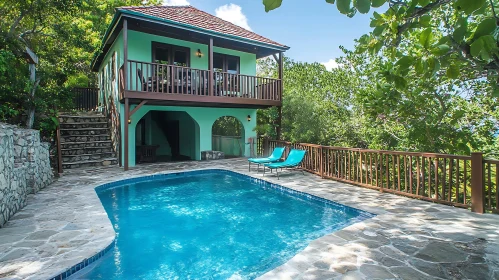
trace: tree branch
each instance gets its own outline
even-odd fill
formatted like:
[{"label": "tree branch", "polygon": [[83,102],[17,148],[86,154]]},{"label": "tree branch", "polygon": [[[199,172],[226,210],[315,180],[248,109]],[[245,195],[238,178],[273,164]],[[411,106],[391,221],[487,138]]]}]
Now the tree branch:
[{"label": "tree branch", "polygon": [[12,36],[15,30],[19,24],[20,22],[23,18],[25,14],[24,15],[24,11],[21,11],[19,16],[16,19],[10,28],[8,35],[10,37]]},{"label": "tree branch", "polygon": [[400,44],[402,35],[409,27],[413,22],[413,21],[435,9],[440,7],[441,6],[451,3],[451,0],[440,0],[431,3],[421,8],[416,8],[414,12],[408,17],[406,18],[406,22],[403,24],[398,26],[397,31],[397,35],[395,40],[394,45],[397,46]]}]

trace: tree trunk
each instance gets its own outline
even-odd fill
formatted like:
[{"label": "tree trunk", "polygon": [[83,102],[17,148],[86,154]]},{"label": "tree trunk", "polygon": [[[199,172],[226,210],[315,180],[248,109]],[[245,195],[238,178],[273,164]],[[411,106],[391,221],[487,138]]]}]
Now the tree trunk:
[{"label": "tree trunk", "polygon": [[[31,101],[33,100],[34,100],[34,94],[35,96],[36,89],[40,81],[41,80],[35,80],[35,64],[31,64],[29,65],[30,75],[30,79],[33,84],[33,86],[31,90]],[[33,126],[34,120],[35,108],[33,104],[32,106],[32,102],[30,102],[30,106],[27,113],[28,117],[26,123],[26,128],[31,129]]]}]

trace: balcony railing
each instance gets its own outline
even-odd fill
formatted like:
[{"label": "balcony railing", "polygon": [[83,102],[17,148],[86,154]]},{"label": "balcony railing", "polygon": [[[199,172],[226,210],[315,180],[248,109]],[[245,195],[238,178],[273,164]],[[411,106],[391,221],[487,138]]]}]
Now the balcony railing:
[{"label": "balcony railing", "polygon": [[214,71],[210,83],[210,71],[178,66],[128,60],[128,70],[126,91],[130,92],[153,93],[157,93],[169,95],[215,96],[220,97],[267,101],[281,101],[282,91],[282,85],[281,80],[268,78]]}]

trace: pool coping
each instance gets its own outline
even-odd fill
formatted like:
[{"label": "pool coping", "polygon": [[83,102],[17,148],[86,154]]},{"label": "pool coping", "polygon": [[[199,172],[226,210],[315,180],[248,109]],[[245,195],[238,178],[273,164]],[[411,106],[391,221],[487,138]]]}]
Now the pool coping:
[{"label": "pool coping", "polygon": [[[114,181],[97,185],[92,187],[98,198],[98,192],[114,188],[122,187],[127,184],[161,180],[166,179],[170,179],[176,177],[193,175],[214,173],[216,172],[228,174],[239,177],[243,177],[251,182],[260,186],[264,183],[265,187],[269,187],[295,196],[317,201],[341,207],[345,207],[359,212],[359,216],[351,219],[346,223],[342,224],[341,228],[334,230],[337,231],[362,221],[375,217],[376,214],[353,207],[328,199],[280,185],[266,180],[232,170],[220,168],[203,168],[184,171],[163,172],[147,175],[142,175],[134,177],[121,179]],[[109,245],[94,255],[74,265],[62,272],[57,274],[53,277],[50,277],[49,280],[54,280],[65,279],[86,268],[104,256],[115,247],[116,235]],[[266,272],[272,271],[274,268]]]}]

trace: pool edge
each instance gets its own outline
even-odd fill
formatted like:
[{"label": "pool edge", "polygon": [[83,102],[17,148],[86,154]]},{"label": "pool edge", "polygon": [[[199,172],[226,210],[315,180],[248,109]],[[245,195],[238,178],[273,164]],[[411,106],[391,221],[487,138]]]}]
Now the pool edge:
[{"label": "pool edge", "polygon": [[[259,184],[266,184],[270,187],[278,190],[285,191],[293,195],[299,196],[345,207],[353,209],[361,213],[362,219],[352,219],[352,222],[345,225],[342,229],[377,216],[378,214],[373,213],[354,207],[347,205],[309,193],[297,190],[260,178],[251,175],[228,169],[220,168],[199,168],[185,171],[180,171],[176,170],[160,172],[147,175],[142,174],[130,176],[129,178],[120,179],[105,183],[101,183],[95,186],[91,187],[95,193],[100,203],[100,199],[98,196],[98,192],[110,188],[117,187],[122,184],[149,181],[151,180],[177,176],[192,173],[207,173],[217,171],[221,171],[242,177],[246,177],[253,182]],[[76,273],[87,267],[104,256],[107,253],[115,246],[116,236],[116,232],[114,232],[113,240],[100,251],[94,255],[83,260],[60,273],[48,278],[50,280],[66,279]],[[280,266],[278,266],[266,272],[268,272]],[[105,215],[107,215],[107,213],[104,208]],[[299,251],[295,256],[301,253]]]}]

